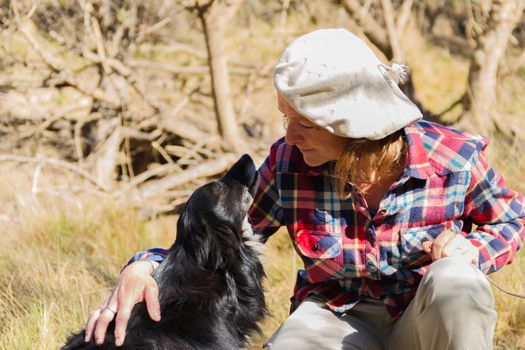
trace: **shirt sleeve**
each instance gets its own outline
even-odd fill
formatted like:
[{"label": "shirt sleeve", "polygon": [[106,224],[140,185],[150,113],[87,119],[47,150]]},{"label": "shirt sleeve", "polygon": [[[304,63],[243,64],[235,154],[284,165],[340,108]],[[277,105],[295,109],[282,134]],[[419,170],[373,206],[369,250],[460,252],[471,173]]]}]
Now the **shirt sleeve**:
[{"label": "shirt sleeve", "polygon": [[470,184],[466,195],[464,212],[467,218],[477,225],[476,229],[465,236],[479,249],[479,268],[486,274],[491,273],[512,262],[525,237],[525,210],[524,199],[521,194],[506,187],[503,177],[499,174],[488,164],[484,150],[482,150],[478,160],[473,164]]},{"label": "shirt sleeve", "polygon": [[147,260],[156,261],[160,263],[165,259],[168,254],[168,250],[167,249],[159,248],[155,248],[147,250],[136,253],[124,266],[125,267],[136,261],[141,260]]},{"label": "shirt sleeve", "polygon": [[259,186],[252,205],[248,214],[253,228],[254,233],[261,235],[265,241],[283,225],[283,211],[279,192],[277,184],[276,171],[276,157],[277,149],[279,144],[275,143],[272,147],[269,155],[259,169]]}]

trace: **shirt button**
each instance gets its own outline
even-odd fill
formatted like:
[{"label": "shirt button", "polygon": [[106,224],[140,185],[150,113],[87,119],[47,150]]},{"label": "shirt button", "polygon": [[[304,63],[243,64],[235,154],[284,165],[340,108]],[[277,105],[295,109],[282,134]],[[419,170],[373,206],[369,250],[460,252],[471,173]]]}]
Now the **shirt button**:
[{"label": "shirt button", "polygon": [[314,252],[318,251],[319,249],[319,243],[315,243],[312,249]]}]

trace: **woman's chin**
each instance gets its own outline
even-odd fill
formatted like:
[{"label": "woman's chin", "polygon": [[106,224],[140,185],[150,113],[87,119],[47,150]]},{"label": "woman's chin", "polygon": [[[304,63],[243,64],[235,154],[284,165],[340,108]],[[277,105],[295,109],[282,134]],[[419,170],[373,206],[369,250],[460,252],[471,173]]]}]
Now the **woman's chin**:
[{"label": "woman's chin", "polygon": [[322,161],[313,157],[308,156],[304,154],[303,155],[303,159],[306,164],[311,167],[316,167],[326,163],[326,161]]}]

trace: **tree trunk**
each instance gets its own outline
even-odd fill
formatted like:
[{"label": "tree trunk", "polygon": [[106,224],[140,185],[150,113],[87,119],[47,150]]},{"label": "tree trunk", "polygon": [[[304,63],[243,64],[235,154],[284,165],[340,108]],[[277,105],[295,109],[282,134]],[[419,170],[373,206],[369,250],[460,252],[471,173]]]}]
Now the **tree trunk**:
[{"label": "tree trunk", "polygon": [[199,15],[203,28],[208,54],[208,63],[210,67],[214,105],[218,123],[219,131],[224,141],[225,149],[233,151],[240,151],[242,144],[239,133],[234,109],[232,100],[227,62],[227,55],[224,44],[225,40],[224,35],[227,26],[233,18],[243,0],[216,0],[206,7],[198,7]]},{"label": "tree trunk", "polygon": [[493,4],[488,23],[487,30],[479,38],[476,44],[476,49],[471,59],[467,91],[463,104],[466,111],[457,126],[475,131],[486,135],[496,128],[506,133],[510,132],[507,126],[500,122],[496,114],[497,96],[496,92],[497,86],[497,75],[498,67],[503,58],[513,30],[522,16],[525,5],[525,0],[496,0]]}]

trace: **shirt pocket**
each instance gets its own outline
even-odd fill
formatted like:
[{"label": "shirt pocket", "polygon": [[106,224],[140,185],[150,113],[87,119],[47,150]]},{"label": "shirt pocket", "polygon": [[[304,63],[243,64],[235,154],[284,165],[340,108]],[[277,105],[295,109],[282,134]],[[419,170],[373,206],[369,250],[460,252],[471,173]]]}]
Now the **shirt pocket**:
[{"label": "shirt pocket", "polygon": [[448,221],[457,219],[463,214],[465,197],[470,179],[467,172],[456,172],[441,176],[435,175],[425,180],[413,179],[407,183],[406,187],[401,188],[391,207],[400,208],[396,221],[411,227],[420,226],[421,228],[431,226],[438,225]]},{"label": "shirt pocket", "polygon": [[404,266],[410,268],[418,268],[428,264],[432,261],[430,255],[423,250],[422,243],[426,241],[432,242],[437,236],[446,230],[451,226],[447,221],[446,223],[438,224],[416,227],[412,227],[401,229],[400,233],[401,253],[401,261]]},{"label": "shirt pocket", "polygon": [[299,253],[300,254],[311,282],[317,282],[340,278],[343,274],[342,236],[319,230],[309,230],[303,229],[296,232],[295,242]]}]

